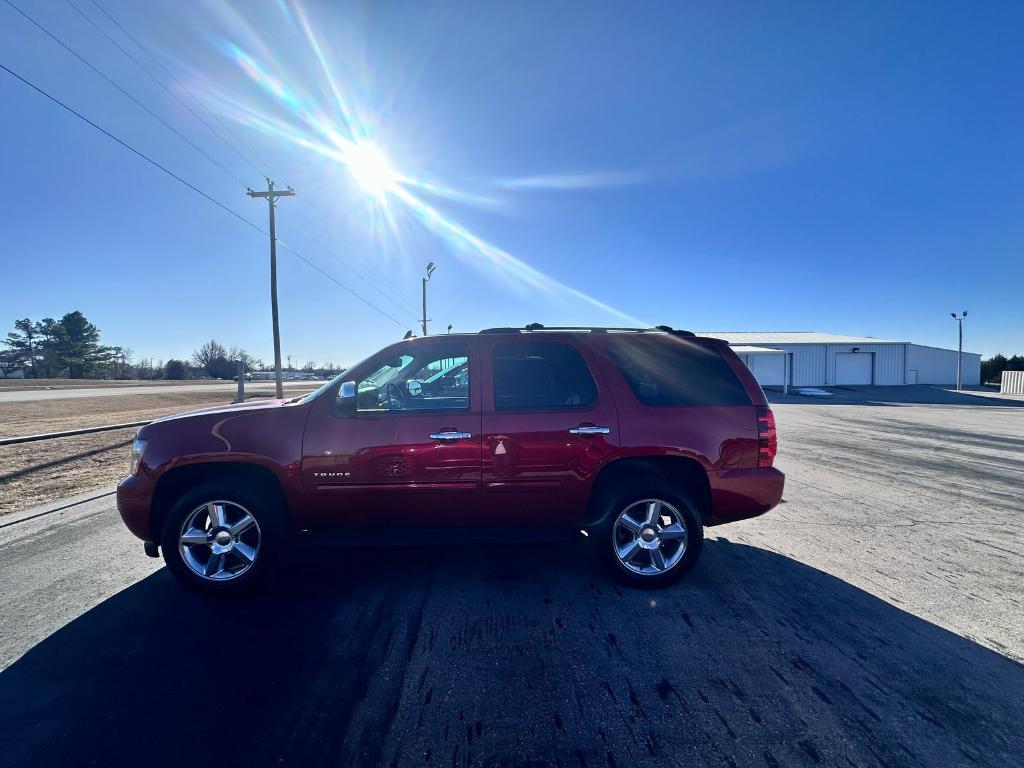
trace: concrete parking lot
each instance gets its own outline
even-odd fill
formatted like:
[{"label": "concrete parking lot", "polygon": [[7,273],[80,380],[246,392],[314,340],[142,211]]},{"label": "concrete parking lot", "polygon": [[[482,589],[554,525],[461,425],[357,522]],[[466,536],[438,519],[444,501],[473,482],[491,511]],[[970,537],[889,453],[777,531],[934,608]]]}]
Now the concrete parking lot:
[{"label": "concrete parking lot", "polygon": [[1024,540],[1020,531],[1024,490],[1024,409],[1011,401],[918,403],[907,397],[853,392],[826,403],[788,398],[777,406],[786,503],[760,519],[712,530],[700,563],[683,584],[647,593],[616,586],[593,564],[583,540],[572,546],[502,545],[403,550],[304,548],[292,559],[290,574],[263,592],[240,598],[216,599],[184,592],[121,526],[109,495],[43,516],[14,515],[0,521],[0,754],[8,765],[595,766],[1024,766]]}]

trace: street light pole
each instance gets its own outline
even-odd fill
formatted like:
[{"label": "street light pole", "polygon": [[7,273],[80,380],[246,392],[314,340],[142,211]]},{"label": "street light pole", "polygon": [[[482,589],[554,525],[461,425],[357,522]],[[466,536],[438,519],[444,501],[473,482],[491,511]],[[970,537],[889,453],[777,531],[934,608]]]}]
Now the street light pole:
[{"label": "street light pole", "polygon": [[955,312],[950,316],[958,322],[958,355],[957,368],[956,387],[957,391],[961,391],[961,387],[962,381],[961,377],[962,365],[962,341],[963,337],[962,324],[968,313],[965,309],[959,317]]},{"label": "street light pole", "polygon": [[246,194],[253,198],[266,198],[269,204],[270,256],[271,303],[275,365],[276,398],[283,399],[283,388],[281,362],[277,284],[276,234],[275,223],[275,210],[277,198],[285,196],[294,196],[294,191],[290,186],[285,190],[275,190],[273,182],[267,177],[268,190],[264,192],[258,192],[248,189]]},{"label": "street light pole", "polygon": [[427,283],[437,266],[433,262],[429,262],[426,268],[426,275],[422,280],[422,330],[423,336],[428,336],[427,325]]}]

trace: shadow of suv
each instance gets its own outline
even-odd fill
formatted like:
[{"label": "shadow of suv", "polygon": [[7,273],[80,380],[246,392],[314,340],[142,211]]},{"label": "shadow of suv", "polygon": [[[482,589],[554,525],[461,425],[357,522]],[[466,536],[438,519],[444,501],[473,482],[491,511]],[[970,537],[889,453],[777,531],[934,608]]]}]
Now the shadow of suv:
[{"label": "shadow of suv", "polygon": [[703,527],[758,516],[779,503],[785,476],[772,466],[776,450],[775,421],[759,385],[726,343],[671,329],[551,328],[532,326],[405,340],[388,347],[304,397],[212,408],[164,418],[140,429],[133,447],[132,472],[118,485],[118,507],[124,521],[153,557],[161,551],[171,572],[186,583],[212,589],[236,589],[260,577],[296,532],[328,534],[375,545],[439,538],[446,542],[545,538],[586,533],[603,563],[620,579],[640,586],[662,586],[678,580],[695,564],[703,542]]}]

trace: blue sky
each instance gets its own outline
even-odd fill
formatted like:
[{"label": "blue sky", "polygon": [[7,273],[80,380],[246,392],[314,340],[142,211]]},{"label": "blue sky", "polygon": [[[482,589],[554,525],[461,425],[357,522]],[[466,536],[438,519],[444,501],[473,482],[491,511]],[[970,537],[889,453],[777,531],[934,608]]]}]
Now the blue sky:
[{"label": "blue sky", "polygon": [[[1021,294],[1024,277],[1024,102],[1021,98],[1023,6],[1011,4],[617,3],[170,3],[97,2],[147,49],[138,49],[90,0],[11,0],[202,150],[182,140],[10,8],[0,4],[0,61],[263,228],[266,204],[245,197],[244,185],[261,186],[264,172],[298,191],[278,205],[278,238],[387,314],[368,307],[285,249],[278,254],[283,352],[297,361],[350,363],[417,326],[420,275],[427,260],[439,264],[430,286],[431,330],[470,330],[506,324],[662,324],[692,329],[829,331],[955,346],[954,310],[969,309],[965,347],[978,353],[1024,353]],[[4,324],[80,309],[102,329],[104,340],[155,358],[184,357],[211,336],[271,360],[267,239],[0,71],[0,165],[8,191],[1,208]],[[385,155],[392,170],[376,192],[359,183],[353,157],[369,144]],[[76,7],[129,51],[179,98],[150,78],[79,14]]]}]

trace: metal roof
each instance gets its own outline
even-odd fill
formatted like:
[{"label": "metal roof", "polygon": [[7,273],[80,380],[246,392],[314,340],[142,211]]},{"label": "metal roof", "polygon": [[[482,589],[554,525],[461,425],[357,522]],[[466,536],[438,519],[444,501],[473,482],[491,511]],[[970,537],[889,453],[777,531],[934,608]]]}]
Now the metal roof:
[{"label": "metal roof", "polygon": [[725,340],[731,345],[738,344],[761,345],[816,344],[904,344],[910,343],[905,341],[897,341],[864,336],[858,336],[813,332],[745,332],[723,331],[698,331],[697,335]]},{"label": "metal roof", "polygon": [[730,347],[734,352],[741,353],[777,353],[781,354],[785,352],[782,350],[758,346],[734,345],[730,345]]}]

